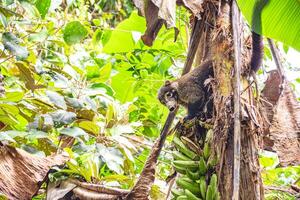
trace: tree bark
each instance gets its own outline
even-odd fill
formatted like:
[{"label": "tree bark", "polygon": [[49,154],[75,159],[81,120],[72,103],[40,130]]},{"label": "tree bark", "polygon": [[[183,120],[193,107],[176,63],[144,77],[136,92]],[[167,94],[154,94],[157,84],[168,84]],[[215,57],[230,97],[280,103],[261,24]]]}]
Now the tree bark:
[{"label": "tree bark", "polygon": [[[199,44],[199,48],[203,47],[207,48],[209,53],[203,53],[203,49],[199,51],[197,61],[212,59],[214,60],[214,87],[213,85],[214,94],[214,151],[220,158],[220,162],[216,169],[218,174],[219,186],[219,190],[221,195],[221,199],[227,200],[232,198],[233,193],[233,152],[234,148],[233,133],[234,132],[233,119],[234,114],[233,109],[233,65],[234,61],[233,54],[233,46],[231,16],[231,2],[222,1],[220,5],[210,5],[205,10],[208,21],[207,23],[211,25],[206,30],[206,34]],[[248,88],[242,95],[242,104],[241,108],[242,112],[241,120],[241,149],[240,182],[239,199],[251,200],[258,199],[263,199],[263,189],[258,158],[258,152],[261,132],[260,125],[260,115],[254,101],[253,94],[247,80],[243,80],[243,84],[244,88]],[[246,48],[242,50],[242,67],[246,69],[248,61],[246,55],[250,55]],[[244,90],[242,86],[240,92]],[[241,39],[243,43],[242,35]]]}]

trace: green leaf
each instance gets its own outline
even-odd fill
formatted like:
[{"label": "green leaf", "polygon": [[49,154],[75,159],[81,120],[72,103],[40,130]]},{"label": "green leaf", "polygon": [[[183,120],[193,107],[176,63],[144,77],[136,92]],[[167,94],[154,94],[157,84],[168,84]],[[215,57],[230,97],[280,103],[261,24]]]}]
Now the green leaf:
[{"label": "green leaf", "polygon": [[68,45],[72,45],[80,42],[81,40],[85,38],[88,33],[85,27],[78,21],[73,21],[68,23],[63,31],[63,36],[64,40]]},{"label": "green leaf", "polygon": [[27,64],[28,63],[22,62],[17,62],[16,65],[18,68],[20,72],[20,77],[24,82],[25,80],[25,84],[26,88],[32,90],[33,92],[36,88],[34,77],[32,72]]},{"label": "green leaf", "polygon": [[76,118],[76,114],[72,112],[68,112],[64,110],[59,110],[57,111],[49,114],[51,115],[54,122],[58,124],[63,124],[63,125],[72,123]]},{"label": "green leaf", "polygon": [[7,20],[5,16],[1,13],[0,14],[0,21],[3,27],[6,27],[7,25]]},{"label": "green leaf", "polygon": [[105,45],[103,49],[104,53],[108,53],[127,52],[132,50],[135,48],[136,44],[136,38],[132,36],[137,36],[136,32],[138,32],[142,33],[145,31],[146,25],[145,19],[139,16],[138,16],[137,12],[133,12],[130,17],[119,24],[118,25],[115,30],[113,30],[109,40]]},{"label": "green leaf", "polygon": [[111,73],[112,67],[111,63],[110,62],[108,63],[101,68],[99,74],[100,72],[100,77],[98,79],[99,81],[104,82],[109,79]]},{"label": "green leaf", "polygon": [[30,35],[28,39],[31,41],[38,42],[42,42],[47,38],[48,34],[47,29],[42,29],[40,32],[36,33]]},{"label": "green leaf", "polygon": [[22,6],[25,10],[27,14],[33,18],[41,17],[40,16],[38,9],[34,6],[26,1],[21,1],[21,4]]},{"label": "green leaf", "polygon": [[80,136],[87,136],[87,133],[83,130],[81,128],[75,127],[71,127],[73,128],[65,128],[60,131],[60,133],[66,135],[76,138]]},{"label": "green leaf", "polygon": [[67,109],[67,106],[63,96],[62,97],[59,93],[51,91],[46,91],[46,93],[51,102],[58,107],[63,109]]},{"label": "green leaf", "polygon": [[[286,0],[282,1],[276,0],[264,0],[260,1],[254,0],[238,0],[239,7],[249,23],[252,27],[257,33],[262,34],[266,37],[275,39],[280,41],[295,48],[296,49],[300,50],[300,0]],[[261,13],[259,12],[262,7]],[[263,4],[267,4],[264,7]]]},{"label": "green leaf", "polygon": [[7,101],[14,102],[18,102],[22,100],[24,96],[24,92],[14,91],[16,92],[6,92],[4,97],[0,98],[1,101]]},{"label": "green leaf", "polygon": [[79,123],[79,127],[85,130],[94,134],[94,135],[98,135],[100,131],[100,129],[98,125],[91,121],[82,121],[80,122]]},{"label": "green leaf", "polygon": [[112,81],[111,85],[114,90],[116,93],[116,98],[122,102],[122,103],[133,100],[135,96],[134,93],[134,89],[135,81],[133,77],[132,79],[132,72],[127,71],[124,71],[120,72],[116,75],[112,77]]},{"label": "green leaf", "polygon": [[96,83],[92,85],[91,88],[93,89],[100,88],[104,88],[105,89],[107,94],[111,96],[114,96],[114,92],[115,93],[112,88],[108,85],[107,85],[104,83]]},{"label": "green leaf", "polygon": [[19,45],[20,41],[14,34],[9,32],[4,32],[2,36],[2,41],[4,45],[5,50],[6,49],[14,55],[16,56],[17,60],[25,60],[29,55],[29,53],[25,47]]},{"label": "green leaf", "polygon": [[49,9],[51,5],[51,0],[37,0],[35,4],[35,5],[39,12],[43,20],[45,18],[46,14],[47,14]]},{"label": "green leaf", "polygon": [[14,16],[21,17],[23,16],[19,14],[1,5],[0,6],[0,13],[4,15],[5,17],[9,17]]},{"label": "green leaf", "polygon": [[27,136],[25,137],[28,138],[30,140],[38,139],[43,138],[47,138],[49,137],[47,133],[42,131],[36,130],[31,130]]}]

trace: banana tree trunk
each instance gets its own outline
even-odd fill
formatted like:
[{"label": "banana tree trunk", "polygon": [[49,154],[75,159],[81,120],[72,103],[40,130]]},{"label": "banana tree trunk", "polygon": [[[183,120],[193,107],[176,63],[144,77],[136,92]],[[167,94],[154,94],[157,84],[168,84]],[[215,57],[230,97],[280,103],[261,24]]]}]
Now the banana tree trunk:
[{"label": "banana tree trunk", "polygon": [[[232,199],[233,193],[233,186],[234,142],[233,137],[234,131],[233,120],[234,116],[233,105],[233,80],[234,53],[232,33],[231,14],[231,2],[223,1],[208,6],[204,12],[209,25],[205,29],[205,33],[200,42],[196,62],[200,62],[207,59],[214,59],[214,82],[213,86],[214,94],[214,151],[219,157],[219,164],[216,169],[218,176],[219,183],[218,184],[222,200]],[[258,158],[258,151],[261,132],[260,117],[253,95],[253,92],[249,86],[242,94],[241,109],[241,144],[240,175],[239,199],[251,200],[264,198],[263,186],[260,174],[260,168]],[[244,72],[249,62],[249,51],[245,48],[240,50],[242,53],[242,70]],[[245,77],[242,77],[241,92],[248,86],[248,82]],[[241,22],[240,26],[243,29],[245,25]],[[243,36],[240,37],[243,43]],[[241,45],[242,49],[246,45]]]}]

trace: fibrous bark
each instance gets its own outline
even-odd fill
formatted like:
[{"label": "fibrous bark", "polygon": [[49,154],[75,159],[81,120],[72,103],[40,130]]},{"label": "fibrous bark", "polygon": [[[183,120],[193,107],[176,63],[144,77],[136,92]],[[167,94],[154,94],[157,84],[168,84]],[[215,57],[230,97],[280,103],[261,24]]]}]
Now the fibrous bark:
[{"label": "fibrous bark", "polygon": [[17,200],[18,199],[22,200],[31,199],[37,192],[40,186],[43,182],[50,168],[55,165],[60,165],[64,163],[67,159],[60,155],[51,156],[44,158],[38,157],[28,153],[23,150],[0,144],[0,192],[7,196],[10,200],[11,199]]},{"label": "fibrous bark", "polygon": [[262,103],[264,110],[263,110],[269,121],[269,126],[265,129],[264,134],[264,148],[267,150],[274,151],[278,154],[281,166],[296,165],[300,165],[300,104],[297,100],[288,82],[283,80],[281,73],[277,70],[273,70],[275,71],[271,71],[265,85],[262,95],[263,100]]}]

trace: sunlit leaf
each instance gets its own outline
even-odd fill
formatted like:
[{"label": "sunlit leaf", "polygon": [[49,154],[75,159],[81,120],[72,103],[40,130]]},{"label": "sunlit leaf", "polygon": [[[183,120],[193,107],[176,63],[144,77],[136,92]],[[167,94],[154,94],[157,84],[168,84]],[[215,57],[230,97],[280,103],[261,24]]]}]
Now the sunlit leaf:
[{"label": "sunlit leaf", "polygon": [[[300,29],[300,4],[299,0],[286,0],[282,1],[272,0],[265,0],[261,1],[251,0],[243,1],[245,0],[237,0],[238,4],[243,14],[246,18],[249,23],[256,32],[261,33],[266,37],[273,38],[293,47],[296,49],[300,50],[300,39],[299,35]],[[261,20],[260,17],[260,8],[263,7],[261,14]]]},{"label": "sunlit leaf", "polygon": [[67,106],[63,96],[62,97],[59,93],[51,91],[46,91],[46,93],[51,102],[58,107],[63,109],[67,109]]},{"label": "sunlit leaf", "polygon": [[69,124],[73,122],[76,118],[76,114],[72,112],[68,112],[64,110],[58,110],[52,113],[49,114],[51,115],[53,120],[56,124],[60,124],[64,125],[65,124]]},{"label": "sunlit leaf", "polygon": [[80,136],[87,136],[87,133],[83,130],[81,128],[75,127],[71,127],[73,128],[65,128],[60,131],[60,133],[66,135],[76,138]]},{"label": "sunlit leaf", "polygon": [[[105,45],[103,49],[104,52],[107,53],[128,52],[134,49],[137,37],[137,32],[143,33],[144,32],[146,28],[146,24],[145,19],[141,17],[135,12],[133,12],[130,17],[119,24],[118,25],[115,30],[113,30],[109,40]],[[134,30],[134,39],[132,33]]]},{"label": "sunlit leaf", "polygon": [[29,53],[25,47],[19,45],[20,41],[14,34],[9,32],[6,32],[2,34],[2,41],[4,45],[5,49],[6,49],[12,53],[14,55],[15,55],[18,60],[23,60],[27,58],[29,54]]},{"label": "sunlit leaf", "polygon": [[24,92],[15,91],[13,92],[6,92],[4,97],[0,98],[1,101],[7,101],[14,102],[18,102],[22,100],[24,96]]},{"label": "sunlit leaf", "polygon": [[51,0],[37,0],[35,3],[35,5],[39,12],[42,18],[44,19],[46,15],[47,14],[51,4]]},{"label": "sunlit leaf", "polygon": [[78,21],[72,21],[74,22],[69,22],[66,26],[63,31],[63,37],[65,41],[68,45],[72,45],[77,43],[79,42],[86,37],[87,33],[88,33],[85,27]]},{"label": "sunlit leaf", "polygon": [[30,35],[28,39],[31,41],[38,42],[42,42],[47,38],[48,34],[47,30],[46,29],[42,29],[40,32],[36,33]]},{"label": "sunlit leaf", "polygon": [[78,126],[83,129],[96,135],[98,135],[100,133],[100,129],[98,125],[91,121],[81,121]]}]

